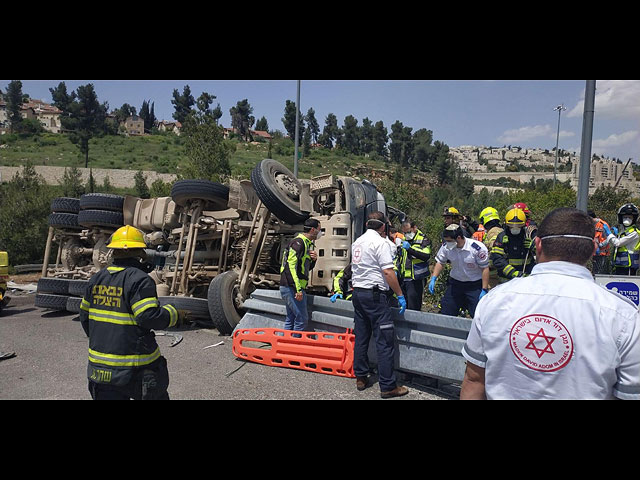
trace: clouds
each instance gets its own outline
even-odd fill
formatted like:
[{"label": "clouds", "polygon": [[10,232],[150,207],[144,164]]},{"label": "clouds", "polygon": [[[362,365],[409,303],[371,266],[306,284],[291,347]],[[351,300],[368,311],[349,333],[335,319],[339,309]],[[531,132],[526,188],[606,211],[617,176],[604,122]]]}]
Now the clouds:
[{"label": "clouds", "polygon": [[[613,119],[636,119],[640,120],[640,80],[598,80],[596,83],[595,106],[595,112],[599,117]],[[568,112],[567,117],[582,117],[584,109],[584,89],[581,100]]]},{"label": "clouds", "polygon": [[[503,134],[498,137],[498,140],[506,144],[515,144],[529,142],[535,139],[544,138],[546,141],[549,137],[555,139],[557,134],[557,130],[549,124],[543,125],[526,126],[515,129],[506,130]],[[576,135],[572,132],[561,130],[559,134],[561,138],[570,137]]]}]

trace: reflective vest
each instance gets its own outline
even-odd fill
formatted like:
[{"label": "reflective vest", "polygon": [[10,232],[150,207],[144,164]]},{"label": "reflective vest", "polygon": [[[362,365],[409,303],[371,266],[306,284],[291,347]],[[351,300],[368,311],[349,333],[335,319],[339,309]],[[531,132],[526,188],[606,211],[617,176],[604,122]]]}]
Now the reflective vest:
[{"label": "reflective vest", "polygon": [[156,285],[146,273],[134,266],[130,259],[104,269],[92,276],[89,281],[80,306],[80,320],[89,338],[88,378],[97,383],[123,385],[129,382],[135,369],[149,365],[160,358],[161,354],[152,329],[162,329],[175,326],[178,319],[178,313],[175,307],[171,305],[160,306],[156,292]]},{"label": "reflective vest", "polygon": [[350,263],[348,266],[343,269],[334,277],[333,284],[333,294],[337,293],[342,294],[345,300],[349,300],[352,297],[353,289],[351,280],[352,276],[352,268]]},{"label": "reflective vest", "polygon": [[[412,241],[407,240],[411,245],[409,250],[403,249],[398,257],[398,269],[401,278],[408,279],[423,279],[430,275],[429,266],[429,258],[431,254],[431,241],[418,229]],[[414,255],[415,252],[418,256]]]},{"label": "reflective vest", "polygon": [[283,252],[280,271],[281,275],[280,282],[280,286],[289,286],[299,292],[303,290],[307,287],[310,269],[313,268],[314,263],[309,256],[309,250],[313,242],[300,232],[289,244]]},{"label": "reflective vest", "polygon": [[[639,253],[640,249],[640,240],[629,250],[626,245],[617,248],[614,260],[614,267],[633,268],[640,268],[640,257]],[[640,229],[633,225],[628,227],[618,235],[618,238],[622,238],[630,234],[634,231],[640,233]]]}]

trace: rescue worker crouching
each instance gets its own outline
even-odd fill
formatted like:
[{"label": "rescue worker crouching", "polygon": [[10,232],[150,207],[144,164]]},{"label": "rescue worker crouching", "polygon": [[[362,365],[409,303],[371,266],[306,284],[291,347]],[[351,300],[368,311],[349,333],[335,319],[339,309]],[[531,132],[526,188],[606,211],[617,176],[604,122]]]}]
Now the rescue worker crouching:
[{"label": "rescue worker crouching", "polygon": [[607,234],[607,243],[613,245],[615,249],[613,263],[613,271],[614,275],[636,275],[638,269],[640,265],[640,231],[636,225],[640,211],[634,204],[629,203],[622,206],[618,211],[618,221],[620,225],[620,230],[617,236],[609,230]]},{"label": "rescue worker crouching", "polygon": [[186,313],[169,304],[160,307],[155,284],[145,271],[145,266],[142,262],[146,259],[144,237],[141,231],[131,226],[123,226],[114,233],[107,247],[113,250],[113,264],[104,268],[90,278],[80,305],[80,322],[89,339],[89,351],[88,368],[89,390],[94,400],[109,399],[117,400],[122,399],[169,399],[168,391],[169,378],[166,360],[161,354],[152,329],[163,329],[176,326],[184,321]]},{"label": "rescue worker crouching", "polygon": [[490,259],[493,265],[496,269],[501,282],[505,282],[514,278],[525,276],[530,274],[535,263],[534,256],[534,244],[532,239],[525,230],[526,224],[526,217],[523,211],[519,209],[512,209],[505,215],[505,230],[497,236],[490,253]]},{"label": "rescue worker crouching", "polygon": [[407,309],[421,311],[425,284],[425,280],[430,274],[429,265],[429,261],[431,254],[431,241],[419,230],[414,222],[405,221],[402,225],[402,229],[406,240],[401,243],[402,249],[397,259],[399,278],[400,276],[402,290],[407,301]]},{"label": "rescue worker crouching", "polygon": [[352,277],[352,267],[350,263],[348,266],[343,269],[334,277],[333,284],[333,290],[330,302],[335,303],[338,298],[347,300],[351,299],[353,291],[351,279]]}]

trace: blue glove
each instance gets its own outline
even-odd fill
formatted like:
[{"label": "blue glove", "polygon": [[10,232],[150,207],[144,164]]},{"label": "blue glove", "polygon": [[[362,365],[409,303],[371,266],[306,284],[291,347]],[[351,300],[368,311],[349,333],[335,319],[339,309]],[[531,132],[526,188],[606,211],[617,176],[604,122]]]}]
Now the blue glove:
[{"label": "blue glove", "polygon": [[608,236],[612,233],[608,226],[608,225],[603,223],[603,229],[606,235]]},{"label": "blue glove", "polygon": [[616,235],[618,235],[619,231],[618,231],[617,227],[613,227],[613,228],[612,232]]},{"label": "blue glove", "polygon": [[404,241],[402,243],[402,248],[406,250],[410,248],[411,246],[410,242]]},{"label": "blue glove", "polygon": [[432,275],[428,288],[430,293],[433,294],[434,294],[435,285],[437,277],[433,277]]},{"label": "blue glove", "polygon": [[335,293],[335,294],[331,296],[330,301],[333,303],[335,303],[337,298],[343,299],[343,295],[340,293]]},{"label": "blue glove", "polygon": [[405,297],[402,295],[397,297],[399,302],[400,306],[399,314],[403,314],[405,311],[407,307],[407,303]]},{"label": "blue glove", "polygon": [[484,289],[482,289],[480,294],[479,296],[479,300],[483,298],[483,296],[485,296],[488,292],[488,290]]}]

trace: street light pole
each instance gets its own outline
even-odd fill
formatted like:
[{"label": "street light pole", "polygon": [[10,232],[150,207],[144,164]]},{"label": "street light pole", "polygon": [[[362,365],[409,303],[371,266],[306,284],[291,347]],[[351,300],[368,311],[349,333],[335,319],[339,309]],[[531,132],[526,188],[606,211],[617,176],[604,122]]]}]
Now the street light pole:
[{"label": "street light pole", "polygon": [[298,176],[298,156],[299,134],[299,122],[300,100],[300,79],[297,82],[297,90],[296,111],[295,134],[294,162],[294,177],[297,178]]},{"label": "street light pole", "polygon": [[577,199],[576,208],[586,213],[588,203],[591,156],[593,126],[593,122],[595,106],[595,100],[596,80],[587,80],[586,82],[581,146]]},{"label": "street light pole", "polygon": [[567,109],[566,108],[563,103],[554,108],[554,111],[558,111],[558,117],[557,136],[555,156],[554,168],[553,187],[555,188],[556,184],[557,171],[558,157],[559,154],[558,149],[559,142],[560,120],[560,116],[562,111]]}]

